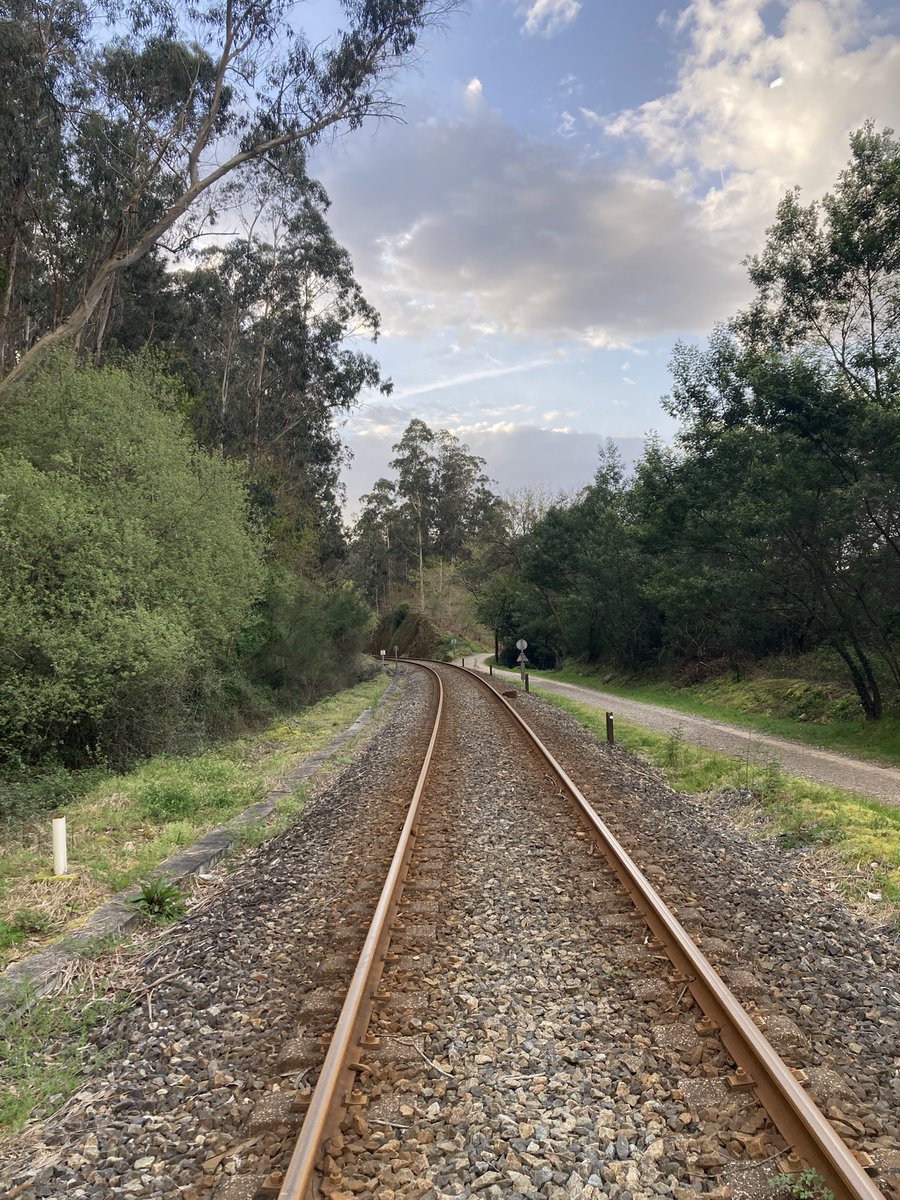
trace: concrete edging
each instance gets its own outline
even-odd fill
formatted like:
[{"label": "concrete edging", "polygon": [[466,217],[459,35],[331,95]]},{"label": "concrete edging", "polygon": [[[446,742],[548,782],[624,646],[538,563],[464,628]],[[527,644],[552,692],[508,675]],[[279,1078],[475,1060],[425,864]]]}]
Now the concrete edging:
[{"label": "concrete edging", "polygon": [[[396,673],[378,700],[367,708],[343,731],[333,736],[325,746],[311,754],[260,801],[248,807],[223,826],[209,831],[195,843],[164,860],[148,874],[150,878],[162,877],[173,883],[179,883],[202,872],[219,861],[244,831],[264,821],[274,812],[279,799],[292,793],[300,784],[314,775],[323,762],[354,737],[370,722],[376,710],[397,688],[400,676]],[[141,921],[141,915],[126,902],[139,891],[135,884],[118,893],[90,915],[82,926],[58,941],[11,964],[0,974],[0,1012],[23,1006],[22,989],[27,989],[30,997],[47,994],[82,948],[100,938],[123,932]]]}]

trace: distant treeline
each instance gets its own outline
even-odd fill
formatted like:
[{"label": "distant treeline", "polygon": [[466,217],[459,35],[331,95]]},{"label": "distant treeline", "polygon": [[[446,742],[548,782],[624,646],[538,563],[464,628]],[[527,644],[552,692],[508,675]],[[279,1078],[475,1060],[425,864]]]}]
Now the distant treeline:
[{"label": "distant treeline", "polygon": [[[868,125],[851,136],[851,159],[829,196],[806,207],[794,190],[781,203],[761,254],[747,261],[756,296],[747,310],[716,330],[705,349],[679,344],[672,363],[673,389],[663,403],[681,426],[674,446],[653,439],[633,473],[627,476],[611,445],[602,453],[595,480],[575,497],[550,500],[533,491],[501,503],[487,492],[480,461],[415,422],[395,449],[396,482],[381,480],[365,502],[348,563],[382,609],[422,590],[428,563],[453,564],[477,599],[477,613],[502,648],[525,636],[531,661],[549,667],[571,657],[631,671],[666,664],[691,675],[772,655],[822,651],[847,673],[867,717],[877,719],[900,689],[900,142]],[[440,462],[451,452],[468,483],[456,491],[444,483]]]},{"label": "distant treeline", "polygon": [[528,638],[530,656],[547,666],[569,655],[632,670],[665,661],[694,667],[825,648],[843,664],[867,718],[881,717],[887,696],[900,693],[900,145],[890,130],[879,133],[869,124],[851,137],[852,157],[830,195],[806,207],[795,190],[783,199],[762,253],[747,262],[756,297],[747,310],[716,330],[705,350],[680,344],[672,363],[673,385],[665,406],[681,423],[675,446],[653,441],[632,476],[626,477],[611,445],[602,456],[594,483],[571,502],[552,504],[530,521],[527,535],[486,544],[478,564],[479,614],[501,639]]}]

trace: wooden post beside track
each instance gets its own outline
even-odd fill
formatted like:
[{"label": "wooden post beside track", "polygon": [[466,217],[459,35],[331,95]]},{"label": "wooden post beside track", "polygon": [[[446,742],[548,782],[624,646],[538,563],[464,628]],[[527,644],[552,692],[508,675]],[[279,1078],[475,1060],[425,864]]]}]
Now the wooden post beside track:
[{"label": "wooden post beside track", "polygon": [[614,743],[614,717],[612,712],[606,710],[606,739],[608,744],[613,745]]}]

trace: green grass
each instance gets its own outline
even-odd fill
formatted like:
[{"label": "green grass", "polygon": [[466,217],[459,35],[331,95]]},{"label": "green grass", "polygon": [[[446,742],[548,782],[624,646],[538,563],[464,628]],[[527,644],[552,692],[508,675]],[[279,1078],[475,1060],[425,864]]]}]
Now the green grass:
[{"label": "green grass", "polygon": [[[18,987],[15,998],[22,1003],[9,1012],[0,1013],[0,1140],[21,1130],[27,1122],[50,1114],[83,1084],[85,1074],[100,1070],[121,1048],[111,1045],[99,1051],[89,1043],[91,1031],[133,1003],[134,995],[123,987],[123,977],[115,972],[128,968],[128,960],[123,961],[117,956],[118,944],[105,938],[96,955],[84,954],[85,961],[96,962],[100,973],[93,967],[79,974],[63,996],[36,998],[24,987]],[[99,960],[108,955],[106,967]]]},{"label": "green grass", "polygon": [[[55,879],[49,872],[49,818],[27,820],[0,828],[0,964],[79,922],[113,893],[145,877],[162,860],[264,796],[279,777],[287,774],[310,753],[319,749],[381,695],[388,683],[387,676],[383,674],[329,697],[263,731],[226,741],[202,752],[183,756],[156,755],[125,775],[108,776],[84,794],[59,805],[55,815],[67,816],[69,839],[69,875]],[[21,913],[41,914],[46,928],[23,933]],[[295,817],[298,807],[282,802],[280,813]]]},{"label": "green grass", "polygon": [[[881,893],[883,904],[900,917],[900,809],[839,789],[829,788],[785,774],[772,762],[759,762],[752,753],[742,759],[718,754],[686,743],[677,730],[666,737],[631,722],[616,720],[616,739],[632,752],[661,769],[672,789],[689,794],[712,794],[728,788],[750,791],[766,813],[771,829],[785,847],[825,846],[845,865],[846,894],[863,900],[868,892]],[[601,739],[605,739],[605,715],[592,707],[544,692],[543,698],[566,712]]]},{"label": "green grass", "polygon": [[530,675],[571,684],[715,720],[824,749],[848,753],[893,765],[900,765],[900,717],[891,714],[874,723],[859,716],[854,698],[837,685],[817,684],[806,680],[754,678],[739,682],[720,679],[683,687],[663,681],[636,682],[571,667],[556,671],[529,669]]}]

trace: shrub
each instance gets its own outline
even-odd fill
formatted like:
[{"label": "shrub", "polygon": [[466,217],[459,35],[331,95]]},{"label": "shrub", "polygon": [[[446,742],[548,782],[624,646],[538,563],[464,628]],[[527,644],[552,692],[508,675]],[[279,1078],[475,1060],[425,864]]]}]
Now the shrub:
[{"label": "shrub", "polygon": [[[194,445],[177,410],[180,398],[153,364],[95,370],[59,357],[17,389],[0,412],[0,647],[0,759],[27,762],[55,751],[68,763],[96,756],[98,749],[119,758],[129,735],[139,743],[144,724],[155,730],[212,663],[225,656],[261,589],[263,569],[258,540],[249,522],[241,472]],[[125,746],[126,753],[147,748],[141,744]]]},{"label": "shrub", "polygon": [[180,917],[186,910],[186,904],[178,885],[161,878],[155,878],[142,884],[140,894],[127,900],[147,919],[159,922],[170,922]]}]

